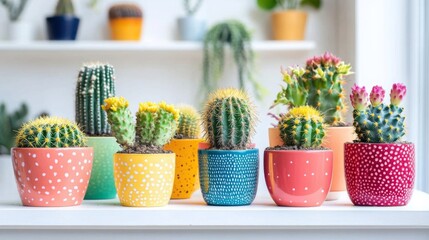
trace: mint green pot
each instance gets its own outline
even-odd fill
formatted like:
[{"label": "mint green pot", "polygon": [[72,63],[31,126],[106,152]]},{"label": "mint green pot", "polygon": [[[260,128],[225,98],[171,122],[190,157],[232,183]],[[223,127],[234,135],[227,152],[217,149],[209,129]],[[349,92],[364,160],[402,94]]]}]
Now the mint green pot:
[{"label": "mint green pot", "polygon": [[93,166],[89,183],[87,191],[84,200],[108,199],[112,199],[116,198],[116,190],[114,181],[113,166],[113,155],[121,150],[114,137],[87,137],[87,143],[88,147],[93,147],[94,153]]}]

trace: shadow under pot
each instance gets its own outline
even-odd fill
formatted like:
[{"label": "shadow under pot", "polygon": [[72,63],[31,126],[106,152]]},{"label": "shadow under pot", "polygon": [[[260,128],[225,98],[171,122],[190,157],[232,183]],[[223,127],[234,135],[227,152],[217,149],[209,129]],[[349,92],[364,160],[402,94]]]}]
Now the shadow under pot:
[{"label": "shadow under pot", "polygon": [[78,17],[70,15],[64,15],[62,16],[56,16],[48,17],[46,18],[47,24],[48,36],[49,40],[76,40],[80,19]]},{"label": "shadow under pot", "polygon": [[250,205],[253,201],[256,195],[258,182],[259,160],[259,153],[258,149],[240,150],[204,150],[200,149],[198,152],[199,156],[199,162],[200,184],[203,197],[205,201],[208,205],[227,206],[233,206]]},{"label": "shadow under pot", "polygon": [[322,205],[326,198],[330,188],[332,178],[333,160],[333,154],[332,150],[266,150],[264,153],[264,172],[266,184],[270,194],[275,203],[279,206],[302,207],[313,207]]},{"label": "shadow under pot", "polygon": [[347,190],[350,198],[354,205],[365,206],[405,206],[409,201],[412,194],[415,178],[415,149],[414,144],[410,143],[345,143],[345,171]]}]

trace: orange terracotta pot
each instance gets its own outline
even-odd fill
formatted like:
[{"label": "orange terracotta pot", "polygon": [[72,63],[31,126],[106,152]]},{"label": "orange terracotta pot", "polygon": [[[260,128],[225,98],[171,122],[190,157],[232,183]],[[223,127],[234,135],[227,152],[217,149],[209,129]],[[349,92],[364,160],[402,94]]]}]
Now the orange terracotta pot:
[{"label": "orange terracotta pot", "polygon": [[277,128],[270,128],[268,129],[269,141],[269,146],[271,147],[280,146],[284,145],[283,141],[280,136],[280,130]]},{"label": "orange terracotta pot", "polygon": [[109,20],[111,33],[111,39],[113,40],[136,41],[140,40],[142,31],[143,19],[141,18],[118,18]]},{"label": "orange terracotta pot", "polygon": [[352,142],[356,139],[355,136],[354,127],[350,126],[348,127],[328,127],[326,130],[326,136],[322,145],[333,150],[333,176],[331,188],[330,192],[328,195],[327,200],[334,200],[338,199],[340,193],[346,190],[346,186],[344,164],[344,144],[347,142]]},{"label": "orange terracotta pot", "polygon": [[280,11],[272,13],[272,22],[273,40],[304,40],[305,36],[306,27],[307,19],[307,14],[305,11],[293,10],[289,10],[285,11]]},{"label": "orange terracotta pot", "polygon": [[93,158],[93,148],[12,148],[12,157],[13,165],[16,181],[22,204],[26,206],[45,207],[59,207],[81,205],[86,192],[91,174]]}]

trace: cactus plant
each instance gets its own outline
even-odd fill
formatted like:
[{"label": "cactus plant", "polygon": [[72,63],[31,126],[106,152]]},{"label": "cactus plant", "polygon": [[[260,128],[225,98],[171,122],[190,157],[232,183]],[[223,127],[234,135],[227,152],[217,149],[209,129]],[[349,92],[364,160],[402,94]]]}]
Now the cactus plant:
[{"label": "cactus plant", "polygon": [[75,15],[75,13],[74,8],[72,0],[58,0],[56,7],[55,14],[56,16],[71,15]]},{"label": "cactus plant", "polygon": [[186,105],[182,105],[178,107],[180,114],[178,125],[175,138],[179,138],[196,139],[199,137],[200,133],[200,116],[196,109],[191,106]]},{"label": "cactus plant", "polygon": [[248,95],[243,91],[231,88],[226,89],[221,89],[211,94],[207,103],[206,104],[202,117],[205,134],[212,148],[219,149],[246,149],[247,144],[249,144],[255,131],[255,125],[256,119],[255,108]]},{"label": "cactus plant", "polygon": [[150,102],[140,103],[138,111],[136,115],[136,123],[134,123],[132,115],[128,107],[129,104],[127,100],[122,97],[113,97],[105,100],[105,104],[101,108],[107,112],[108,120],[112,127],[113,134],[116,138],[118,143],[122,146],[125,151],[131,151],[138,152],[141,147],[144,146],[151,147],[157,150],[161,151],[162,146],[169,142],[174,135],[177,128],[179,113],[172,105],[167,105],[164,101],[157,104]]},{"label": "cactus plant", "polygon": [[143,14],[141,9],[138,5],[134,4],[118,4],[111,6],[109,10],[109,19],[124,18],[142,18]]},{"label": "cactus plant", "polygon": [[111,65],[99,63],[91,63],[83,66],[79,73],[76,90],[76,121],[85,133],[92,136],[110,135],[111,129],[110,125],[108,124],[107,115],[100,107],[104,102],[104,100],[115,95],[115,83],[114,70]]},{"label": "cactus plant", "polygon": [[0,127],[1,125],[0,132],[0,154],[10,154],[10,149],[14,146],[15,142],[15,135],[24,122],[27,117],[28,113],[28,108],[26,104],[22,104],[19,109],[12,113],[11,114],[7,112],[6,106],[4,103],[0,105]]},{"label": "cactus plant", "polygon": [[307,148],[308,147],[318,147],[320,146],[325,135],[325,127],[323,122],[323,118],[320,113],[314,108],[310,106],[302,106],[293,108],[285,115],[281,118],[278,125],[280,129],[280,135],[283,141],[286,146],[294,146]]},{"label": "cactus plant", "polygon": [[9,0],[0,0],[0,2],[7,10],[9,14],[9,18],[11,22],[15,22],[18,21],[28,1],[29,0],[20,0],[19,3],[20,4],[15,4],[15,1]]},{"label": "cactus plant", "polygon": [[85,136],[76,124],[66,119],[55,117],[41,117],[23,125],[17,133],[16,142],[17,147],[22,148],[53,148],[76,147],[85,147]]},{"label": "cactus plant", "polygon": [[195,2],[193,6],[191,0],[184,0],[184,2],[183,2],[186,13],[189,16],[193,16],[198,10],[200,8],[203,1],[204,0],[196,0],[196,4]]},{"label": "cactus plant", "polygon": [[264,10],[272,10],[276,8],[277,7],[281,8],[282,10],[295,9],[299,8],[301,6],[310,6],[316,8],[314,9],[318,9],[322,6],[322,1],[320,0],[257,0],[257,3],[260,8]]},{"label": "cactus plant", "polygon": [[393,85],[390,95],[390,105],[382,104],[385,92],[382,87],[378,86],[373,87],[370,96],[371,104],[368,106],[368,95],[364,87],[360,87],[354,84],[350,98],[354,109],[353,113],[355,130],[358,136],[359,142],[380,143],[390,143],[399,141],[405,134],[404,119],[406,118],[402,115],[404,108],[399,106],[406,93],[406,89],[405,85],[399,83],[393,84]]}]

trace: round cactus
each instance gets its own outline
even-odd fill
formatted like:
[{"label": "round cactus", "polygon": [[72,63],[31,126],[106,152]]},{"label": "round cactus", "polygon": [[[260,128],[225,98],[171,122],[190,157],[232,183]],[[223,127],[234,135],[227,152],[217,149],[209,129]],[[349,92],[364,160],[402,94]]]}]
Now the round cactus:
[{"label": "round cactus", "polygon": [[54,117],[42,117],[27,123],[22,126],[18,132],[16,139],[16,146],[22,148],[53,148],[76,147],[84,147],[85,143],[85,136],[76,124],[66,119]]},{"label": "round cactus", "polygon": [[124,18],[142,18],[143,14],[141,9],[138,5],[134,4],[117,4],[112,6],[111,6],[108,13],[109,17],[109,19]]},{"label": "round cactus", "polygon": [[205,106],[202,118],[205,134],[212,148],[219,149],[245,149],[255,131],[255,125],[256,119],[255,108],[248,95],[244,92],[240,90],[230,88],[228,89],[221,89],[211,94],[208,101]]},{"label": "round cactus", "polygon": [[182,105],[178,107],[180,114],[178,126],[176,133],[176,136],[183,138],[194,139],[199,138],[200,134],[200,115],[196,110],[196,109],[191,106],[186,105]]},{"label": "round cactus", "polygon": [[324,123],[323,122],[324,120],[319,111],[312,107],[308,106],[302,106],[293,108],[285,115],[280,119],[278,126],[280,130],[280,136],[286,146],[309,147],[319,147],[321,144],[325,135]]}]

